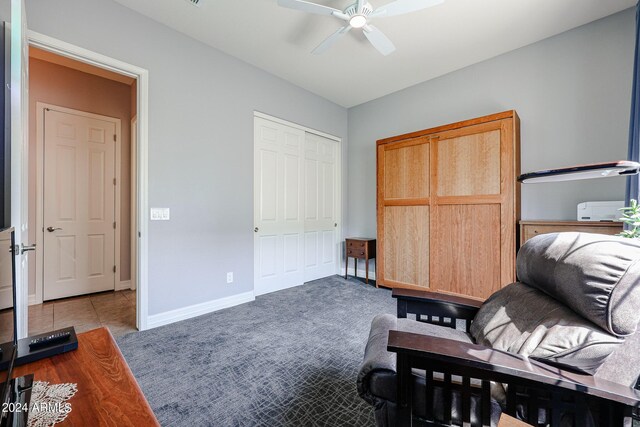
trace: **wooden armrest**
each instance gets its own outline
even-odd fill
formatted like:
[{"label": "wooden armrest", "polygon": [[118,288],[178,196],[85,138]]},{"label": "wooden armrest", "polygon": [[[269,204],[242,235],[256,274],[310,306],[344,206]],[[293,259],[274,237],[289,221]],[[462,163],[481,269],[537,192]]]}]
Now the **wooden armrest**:
[{"label": "wooden armrest", "polygon": [[458,366],[473,378],[487,379],[505,383],[531,386],[537,383],[554,386],[621,403],[629,406],[640,407],[640,393],[632,388],[587,375],[574,373],[522,356],[478,345],[442,338],[392,330],[389,334],[387,351],[396,353],[418,359],[444,363]]},{"label": "wooden armrest", "polygon": [[419,301],[425,301],[439,303],[444,303],[478,309],[483,303],[483,301],[473,298],[436,292],[416,290],[410,289],[394,288],[392,292],[392,298]]},{"label": "wooden armrest", "polygon": [[446,318],[466,321],[466,330],[468,331],[472,321],[482,303],[482,301],[462,296],[426,291],[394,288],[392,292],[392,297],[397,299],[397,316],[400,318],[407,318],[409,313],[415,314],[417,319],[426,316],[430,319],[436,318],[438,319],[435,323],[443,326],[456,327],[456,321],[445,325],[444,321]]}]

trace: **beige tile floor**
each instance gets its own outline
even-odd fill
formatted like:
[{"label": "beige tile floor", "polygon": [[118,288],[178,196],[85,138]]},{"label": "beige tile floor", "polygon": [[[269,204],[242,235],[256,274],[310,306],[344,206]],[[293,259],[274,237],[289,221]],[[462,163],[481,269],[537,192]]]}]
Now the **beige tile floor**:
[{"label": "beige tile floor", "polygon": [[[74,326],[77,333],[83,332],[103,326],[108,327],[113,335],[117,337],[136,330],[136,318],[135,314],[136,304],[136,292],[131,290],[107,292],[52,301],[41,304],[29,306],[29,335],[35,335],[66,327]],[[3,336],[11,332],[12,315],[10,310],[2,310],[0,314],[0,323],[2,327],[0,333],[0,342],[4,342],[11,338]]]}]

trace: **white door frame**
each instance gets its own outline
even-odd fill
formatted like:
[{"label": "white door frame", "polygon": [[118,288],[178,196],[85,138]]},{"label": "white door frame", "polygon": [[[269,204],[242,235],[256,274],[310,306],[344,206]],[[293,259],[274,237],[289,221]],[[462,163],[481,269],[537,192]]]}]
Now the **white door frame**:
[{"label": "white door frame", "polygon": [[[137,177],[137,153],[138,121],[136,115],[131,119],[130,134],[130,177],[130,189],[131,193],[130,198],[130,227],[131,231],[130,236],[130,280],[129,289],[135,290],[137,282],[137,260],[136,256],[137,252],[138,238],[135,232],[137,228],[137,183],[135,178]],[[121,282],[121,285],[124,289],[124,283]]]},{"label": "white door frame", "polygon": [[120,242],[121,220],[120,216],[121,192],[121,150],[122,140],[120,119],[91,113],[36,101],[36,249],[35,253],[36,273],[36,284],[35,301],[30,301],[30,304],[39,304],[43,302],[44,270],[43,266],[44,254],[44,144],[45,135],[44,130],[44,115],[45,109],[91,118],[114,123],[117,140],[115,144],[115,174],[116,178],[114,208],[116,226],[114,232],[114,263],[116,267],[116,273],[114,277],[114,290],[121,288],[119,279],[120,269]]},{"label": "white door frame", "polygon": [[15,229],[15,245],[13,249],[16,253],[16,287],[14,308],[16,317],[16,332],[18,340],[28,335],[28,255],[24,255],[24,251],[29,244],[28,233],[28,117],[29,113],[28,88],[28,64],[27,21],[24,0],[11,0],[11,24],[7,24],[7,28],[10,32],[9,40],[5,40],[5,49],[10,49],[10,94],[11,158],[11,184],[10,193],[11,205],[10,212],[11,222]]},{"label": "white door frame", "polygon": [[[311,128],[254,110],[254,118],[260,118],[291,127],[329,139],[337,142],[338,146],[336,156],[336,179],[335,206],[337,229],[335,236],[336,239],[334,243],[338,248],[343,239],[342,212],[342,138]],[[340,274],[342,257],[341,250],[336,250],[336,274]],[[254,135],[254,148],[256,143],[256,135]],[[254,292],[255,290],[255,271],[254,273]],[[256,206],[254,204],[254,219]],[[254,261],[254,270],[255,268],[255,259]],[[254,187],[254,192],[257,190]]]},{"label": "white door frame", "polygon": [[[149,113],[148,94],[148,83],[149,75],[148,70],[121,61],[71,44],[33,31],[28,31],[29,44],[50,52],[137,79],[137,119],[138,123],[136,169],[137,175],[132,177],[132,181],[137,182],[136,216],[138,239],[138,245],[136,245],[137,275],[136,279],[137,289],[137,329],[142,330],[148,329],[148,232],[149,226],[147,213],[149,209],[148,196],[148,117]],[[21,307],[26,314],[28,309],[26,298]],[[29,292],[25,288],[24,292]]]}]

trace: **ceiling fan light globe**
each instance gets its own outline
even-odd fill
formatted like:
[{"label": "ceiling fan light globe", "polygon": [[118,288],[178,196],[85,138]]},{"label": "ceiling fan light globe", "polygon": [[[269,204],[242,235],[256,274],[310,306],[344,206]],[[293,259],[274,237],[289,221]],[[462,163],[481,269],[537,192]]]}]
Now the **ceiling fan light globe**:
[{"label": "ceiling fan light globe", "polygon": [[354,15],[350,18],[349,23],[350,26],[357,29],[362,28],[367,24],[367,18],[363,15],[361,15],[357,14],[359,15]]}]

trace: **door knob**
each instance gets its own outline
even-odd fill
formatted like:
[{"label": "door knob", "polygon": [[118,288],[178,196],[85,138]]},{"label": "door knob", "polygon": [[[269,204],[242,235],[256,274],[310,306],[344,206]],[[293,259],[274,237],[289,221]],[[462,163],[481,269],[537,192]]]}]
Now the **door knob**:
[{"label": "door knob", "polygon": [[56,228],[49,226],[48,228],[47,226],[47,231],[52,232],[53,232],[57,230],[62,230],[62,228]]},{"label": "door knob", "polygon": [[20,253],[23,254],[28,251],[35,251],[36,247],[36,244],[30,245],[24,245],[23,243]]},{"label": "door knob", "polygon": [[259,230],[258,226],[257,228],[256,226],[254,229],[254,232],[258,232]]}]

